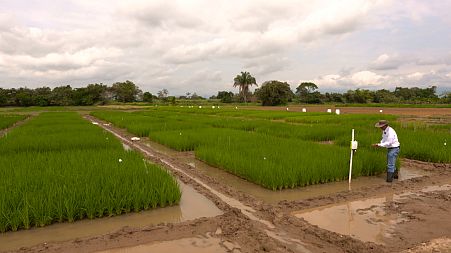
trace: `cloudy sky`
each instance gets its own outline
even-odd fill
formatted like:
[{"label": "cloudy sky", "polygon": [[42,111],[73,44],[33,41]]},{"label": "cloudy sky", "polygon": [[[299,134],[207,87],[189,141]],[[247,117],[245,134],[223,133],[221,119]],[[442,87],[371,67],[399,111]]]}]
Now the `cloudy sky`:
[{"label": "cloudy sky", "polygon": [[91,83],[111,84],[118,81],[131,80],[143,90],[154,93],[166,87],[171,95],[182,95],[188,92],[209,96],[220,90],[238,91],[232,87],[234,77],[242,71],[249,71],[260,83],[270,80],[287,81],[294,90],[302,81],[314,81],[322,91],[344,91],[357,88],[368,89],[393,89],[397,86],[410,87],[421,87],[438,86],[440,91],[451,91],[451,0],[367,0],[313,1],[305,0],[249,1],[239,0],[150,0],[146,1],[80,0],[57,1],[41,0],[0,0],[0,87],[6,88],[26,86],[30,88],[46,86],[52,87],[67,84],[78,87]]}]

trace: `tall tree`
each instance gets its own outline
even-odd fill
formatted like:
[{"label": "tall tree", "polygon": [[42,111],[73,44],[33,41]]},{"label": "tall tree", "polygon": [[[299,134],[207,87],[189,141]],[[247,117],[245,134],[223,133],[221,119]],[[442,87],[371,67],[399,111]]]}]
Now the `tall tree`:
[{"label": "tall tree", "polygon": [[262,105],[267,106],[273,106],[277,105],[286,104],[294,95],[287,82],[282,82],[275,80],[269,81],[263,83],[261,87],[254,92],[261,101],[262,101]]},{"label": "tall tree", "polygon": [[231,92],[223,91],[219,91],[216,97],[216,98],[221,100],[222,103],[231,103],[233,98],[233,95],[235,95]]},{"label": "tall tree", "polygon": [[50,105],[51,101],[51,97],[52,93],[51,89],[48,87],[42,87],[40,88],[36,88],[34,91],[34,104],[37,105],[42,106],[46,106]]},{"label": "tall tree", "polygon": [[148,103],[152,103],[153,101],[153,95],[149,92],[144,92],[143,97],[143,101]]},{"label": "tall tree", "polygon": [[163,100],[168,97],[169,91],[167,89],[163,89],[163,90],[158,91],[158,98],[163,99]]},{"label": "tall tree", "polygon": [[72,102],[73,90],[71,86],[69,85],[65,85],[67,86],[63,86],[55,87],[52,91],[51,100],[51,104],[54,105],[58,105],[65,106],[70,105],[74,102]]},{"label": "tall tree", "polygon": [[321,103],[321,94],[315,90],[319,89],[318,88],[317,85],[311,82],[302,82],[296,89],[296,94],[299,98],[301,102],[312,104],[310,103]]},{"label": "tall tree", "polygon": [[236,76],[234,79],[234,87],[239,87],[239,93],[243,96],[245,104],[246,102],[247,104],[247,95],[249,92],[249,86],[255,85],[258,86],[256,82],[256,79],[248,72],[241,72],[241,74]]},{"label": "tall tree", "polygon": [[117,82],[112,85],[112,89],[114,93],[116,100],[122,102],[133,102],[137,100],[137,98],[141,92],[141,90],[132,82],[128,80],[124,82]]}]

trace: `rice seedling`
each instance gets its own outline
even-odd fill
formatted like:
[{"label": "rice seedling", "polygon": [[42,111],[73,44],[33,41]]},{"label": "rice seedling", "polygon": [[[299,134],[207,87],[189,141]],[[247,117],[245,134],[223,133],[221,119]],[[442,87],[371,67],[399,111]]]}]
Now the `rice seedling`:
[{"label": "rice seedling", "polygon": [[56,222],[73,221],[80,219],[115,215],[127,212],[144,210],[150,207],[161,207],[178,203],[181,195],[177,182],[166,170],[144,161],[141,155],[133,151],[125,151],[119,141],[112,135],[84,120],[76,113],[41,113],[23,126],[13,129],[7,138],[0,138],[0,174],[0,232],[43,226]]},{"label": "rice seedling", "polygon": [[[380,130],[374,127],[374,123],[380,119],[380,115],[334,115],[323,113],[301,113],[254,111],[249,110],[180,108],[169,107],[148,110],[143,112],[93,112],[94,115],[128,129],[139,127],[153,140],[180,151],[195,151],[196,157],[214,166],[221,168],[241,177],[271,189],[280,189],[346,179],[349,160],[349,145],[351,129],[355,129],[359,146],[354,162],[353,176],[374,175],[385,171],[386,152],[382,149],[371,148],[371,144],[379,141],[381,137]],[[421,129],[422,133],[418,134],[418,128],[397,126],[396,116],[384,115],[384,118],[392,121],[402,144],[400,156],[427,161],[450,162],[451,154],[443,143],[449,133],[441,128]],[[415,136],[425,137],[434,135],[434,151],[428,145]],[[331,141],[332,145],[319,144],[323,141]],[[171,127],[161,127],[165,123]]]},{"label": "rice seedling", "polygon": [[27,115],[18,115],[0,114],[0,129],[4,129],[9,127],[11,126],[18,121],[22,120],[28,117]]}]

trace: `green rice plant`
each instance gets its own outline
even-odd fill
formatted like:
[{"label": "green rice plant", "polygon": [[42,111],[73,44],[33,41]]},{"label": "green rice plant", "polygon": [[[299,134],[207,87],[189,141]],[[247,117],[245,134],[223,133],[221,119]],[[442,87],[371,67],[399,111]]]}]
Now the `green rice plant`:
[{"label": "green rice plant", "polygon": [[[179,151],[195,151],[197,158],[229,172],[270,189],[281,189],[347,179],[348,175],[351,129],[355,129],[355,137],[359,144],[359,148],[355,154],[353,176],[371,176],[386,170],[386,150],[374,148],[370,145],[380,141],[381,131],[373,126],[382,116],[377,114],[338,115],[322,113],[302,113],[255,111],[249,110],[184,108],[168,107],[166,108],[154,108],[141,112],[95,112],[94,115],[100,115],[106,120],[130,129],[135,122],[140,122],[151,139]],[[389,120],[397,131],[401,142],[401,156],[428,161],[449,162],[451,153],[443,143],[431,150],[426,143],[418,140],[432,136],[435,144],[449,135],[445,128],[412,128],[412,126],[400,127],[396,116],[384,115],[384,119]],[[164,123],[172,125],[164,128],[157,126]],[[332,145],[321,144],[322,141],[332,141]],[[425,133],[416,134],[420,130]]]},{"label": "green rice plant", "polygon": [[131,211],[139,211],[150,207],[161,207],[178,203],[181,195],[177,181],[164,169],[144,161],[142,156],[136,152],[123,150],[122,144],[111,134],[83,119],[76,113],[42,113],[25,124],[12,130],[8,136],[0,139],[0,174],[0,231],[27,229],[34,226],[43,226],[56,222],[73,221],[85,218],[91,219],[105,215],[109,216]]},{"label": "green rice plant", "polygon": [[[349,149],[330,145],[323,145],[306,141],[288,140],[283,138],[271,137],[255,133],[238,132],[231,136],[222,136],[223,140],[216,145],[200,145],[195,151],[196,157],[212,165],[226,170],[234,174],[273,190],[342,180],[348,177]],[[356,176],[377,174],[385,170],[384,154],[365,151],[356,155],[353,175]],[[226,140],[230,137],[230,143]]]},{"label": "green rice plant", "polygon": [[29,116],[25,115],[16,115],[4,114],[0,114],[0,129],[4,129],[9,127],[11,126],[18,121],[26,119]]},{"label": "green rice plant", "polygon": [[400,154],[404,157],[417,160],[432,162],[451,163],[451,150],[449,146],[449,142],[451,141],[451,134],[446,132],[431,130],[413,130],[402,128],[396,129],[401,145],[401,149]]}]

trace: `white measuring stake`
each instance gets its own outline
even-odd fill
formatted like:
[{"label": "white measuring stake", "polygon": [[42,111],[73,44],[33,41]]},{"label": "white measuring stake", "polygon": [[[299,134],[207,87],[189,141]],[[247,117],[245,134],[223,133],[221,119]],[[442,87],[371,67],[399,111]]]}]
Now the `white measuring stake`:
[{"label": "white measuring stake", "polygon": [[350,160],[349,175],[349,186],[351,183],[352,169],[353,153],[352,144],[354,141],[354,129],[352,129],[352,135],[351,150]]}]

